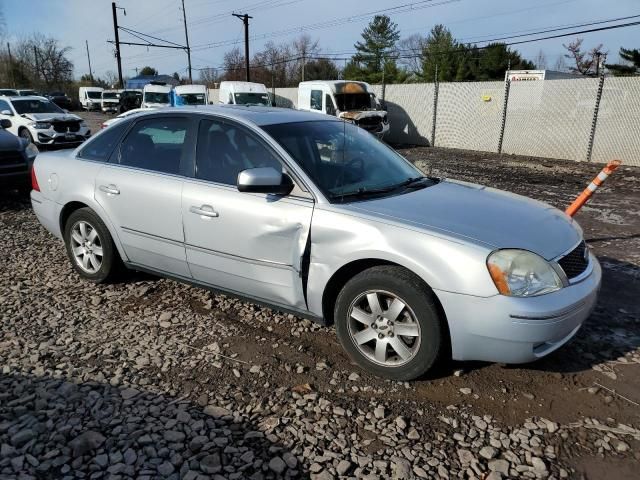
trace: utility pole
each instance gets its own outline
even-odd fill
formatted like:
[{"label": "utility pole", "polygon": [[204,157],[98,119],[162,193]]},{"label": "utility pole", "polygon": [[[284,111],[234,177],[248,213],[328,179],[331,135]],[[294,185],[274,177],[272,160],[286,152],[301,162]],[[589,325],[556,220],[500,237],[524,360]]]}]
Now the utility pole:
[{"label": "utility pole", "polygon": [[246,14],[242,15],[238,14],[231,14],[234,16],[242,20],[244,25],[245,32],[245,59],[246,77],[246,81],[250,82],[249,57],[249,19],[254,18]]},{"label": "utility pole", "polygon": [[9,64],[9,70],[11,78],[12,83],[12,87],[15,88],[15,81],[13,69],[13,62],[10,48],[10,44],[8,41],[7,43],[8,56]]},{"label": "utility pole", "polygon": [[188,66],[189,80],[191,84],[193,83],[192,78],[192,72],[191,59],[189,41],[185,9],[184,0],[182,0],[182,4],[183,18],[185,34],[186,42],[186,48],[188,59]]},{"label": "utility pole", "polygon": [[305,62],[306,64],[305,58],[305,54],[303,51],[302,58],[301,77],[301,81],[305,82]]},{"label": "utility pole", "polygon": [[[40,71],[39,60],[38,55],[37,48],[34,44],[33,48],[35,63],[35,82],[39,85],[40,76]],[[38,87],[39,86],[34,84],[34,87]]]},{"label": "utility pole", "polygon": [[92,86],[94,82],[92,71],[90,57],[89,49],[88,44],[88,40],[85,40],[86,44],[86,48],[88,60],[89,72],[90,79]]},{"label": "utility pole", "polygon": [[[115,41],[116,55],[118,71],[118,75],[120,88],[124,88],[123,82],[120,49],[119,33],[118,28],[116,8],[116,3],[112,1],[112,10],[114,29]],[[126,10],[125,15],[126,17]]]}]

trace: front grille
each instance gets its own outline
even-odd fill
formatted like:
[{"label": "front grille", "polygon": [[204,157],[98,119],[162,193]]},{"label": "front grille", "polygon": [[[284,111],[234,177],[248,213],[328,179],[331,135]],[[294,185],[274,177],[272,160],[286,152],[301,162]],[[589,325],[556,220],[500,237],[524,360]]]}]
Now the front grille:
[{"label": "front grille", "polygon": [[583,240],[577,247],[558,261],[558,263],[564,271],[568,279],[570,280],[582,274],[588,268],[588,255],[587,246]]},{"label": "front grille", "polygon": [[59,122],[53,122],[53,126],[54,130],[58,133],[74,132],[78,132],[80,128],[80,121],[61,121]]},{"label": "front grille", "polygon": [[10,151],[8,152],[4,151],[0,151],[0,167],[4,167],[20,165],[25,165],[25,160],[21,153],[16,151]]}]

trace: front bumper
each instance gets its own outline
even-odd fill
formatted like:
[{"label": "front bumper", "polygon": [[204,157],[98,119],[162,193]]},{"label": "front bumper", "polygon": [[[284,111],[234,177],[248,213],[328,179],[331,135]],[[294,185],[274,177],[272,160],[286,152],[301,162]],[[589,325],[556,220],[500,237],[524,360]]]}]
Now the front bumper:
[{"label": "front bumper", "polygon": [[590,314],[596,303],[601,280],[601,268],[595,256],[590,253],[591,273],[579,282],[549,294],[527,298],[521,298],[498,295],[490,297],[477,297],[435,290],[447,317],[451,336],[453,360],[474,360],[509,363],[524,363],[536,360],[558,349],[573,337]]},{"label": "front bumper", "polygon": [[88,139],[91,135],[91,131],[86,127],[82,127],[76,132],[56,132],[53,128],[45,129],[47,130],[29,128],[35,143],[39,145],[59,145],[76,146]]}]

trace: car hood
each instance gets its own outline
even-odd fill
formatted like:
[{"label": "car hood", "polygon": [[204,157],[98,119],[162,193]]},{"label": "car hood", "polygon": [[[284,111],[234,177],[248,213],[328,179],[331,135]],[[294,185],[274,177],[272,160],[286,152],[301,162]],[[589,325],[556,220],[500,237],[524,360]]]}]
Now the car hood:
[{"label": "car hood", "polygon": [[385,111],[377,110],[351,110],[347,111],[340,111],[338,115],[339,118],[343,118],[349,120],[359,120],[363,118],[370,117],[376,117],[383,118],[387,114]]},{"label": "car hood", "polygon": [[59,113],[29,113],[21,115],[25,118],[35,121],[81,121],[82,119],[78,116],[73,114]]},{"label": "car hood", "polygon": [[22,151],[25,146],[24,141],[15,135],[0,128],[0,150],[5,152],[10,151]]},{"label": "car hood", "polygon": [[468,183],[449,180],[444,180],[435,185],[404,194],[343,205],[346,209],[424,229],[449,235],[482,244],[490,248],[517,248],[529,250],[549,259],[555,258],[575,246],[582,238],[582,233],[578,225],[563,212],[547,204],[525,197],[496,189]]}]

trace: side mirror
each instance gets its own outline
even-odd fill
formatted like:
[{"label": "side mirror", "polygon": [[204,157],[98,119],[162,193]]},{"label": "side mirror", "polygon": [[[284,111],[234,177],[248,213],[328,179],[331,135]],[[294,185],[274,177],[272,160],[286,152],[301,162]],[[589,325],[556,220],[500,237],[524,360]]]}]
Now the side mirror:
[{"label": "side mirror", "polygon": [[0,126],[2,129],[6,129],[11,128],[12,124],[10,120],[8,119],[0,119]]},{"label": "side mirror", "polygon": [[2,110],[1,112],[0,110],[0,114],[3,115],[9,116],[13,116],[13,113],[9,110]]},{"label": "side mirror", "polygon": [[237,187],[240,192],[244,192],[263,193],[279,195],[286,195],[290,193],[294,186],[290,177],[272,167],[260,167],[243,170],[238,174],[237,183]]}]

